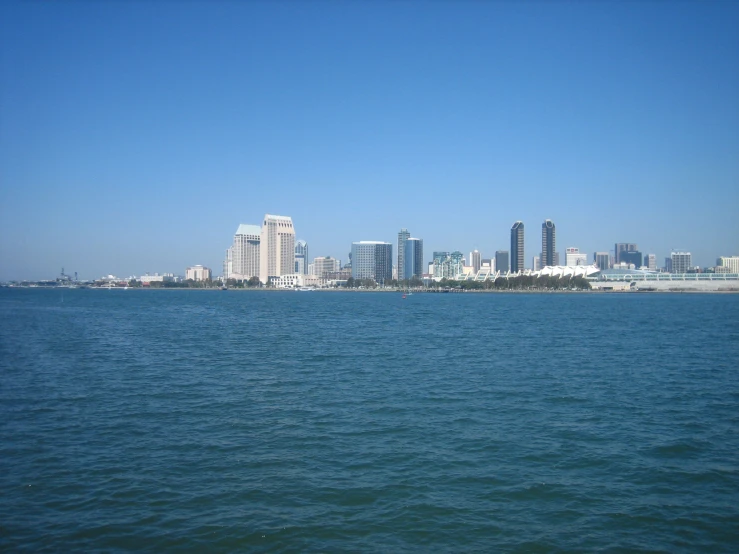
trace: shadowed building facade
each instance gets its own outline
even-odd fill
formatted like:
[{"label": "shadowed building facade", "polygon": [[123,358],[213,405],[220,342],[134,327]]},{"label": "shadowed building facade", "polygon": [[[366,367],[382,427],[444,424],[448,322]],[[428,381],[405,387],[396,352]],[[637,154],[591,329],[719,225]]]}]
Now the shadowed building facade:
[{"label": "shadowed building facade", "polygon": [[511,245],[510,249],[511,261],[511,272],[523,272],[525,268],[524,255],[524,225],[522,221],[516,221],[511,228]]},{"label": "shadowed building facade", "polygon": [[547,218],[542,225],[542,246],[541,259],[540,261],[541,267],[553,266],[558,265],[555,255],[556,249],[556,229],[554,223]]},{"label": "shadowed building facade", "polygon": [[352,266],[352,277],[355,279],[372,279],[379,284],[383,284],[392,279],[392,244],[379,241],[361,241],[352,243],[352,250],[351,254]]}]

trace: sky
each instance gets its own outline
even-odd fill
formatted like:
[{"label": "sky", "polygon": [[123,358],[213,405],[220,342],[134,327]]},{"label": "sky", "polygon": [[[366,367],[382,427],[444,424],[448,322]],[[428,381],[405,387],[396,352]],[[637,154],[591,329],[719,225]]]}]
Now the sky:
[{"label": "sky", "polygon": [[719,256],[739,253],[739,2],[131,2],[7,2],[0,3],[0,280],[54,278],[63,267],[83,279],[168,272],[183,275],[187,266],[202,263],[221,275],[223,255],[240,223],[260,224],[265,213],[292,216],[298,238],[308,241],[310,257],[331,255],[346,262],[353,240],[382,240],[396,243],[400,227],[423,239],[426,261],[435,250],[480,250],[484,259],[509,248],[511,224],[524,221],[526,266],[541,250],[541,223],[548,218],[555,222],[557,252],[573,245],[586,253],[613,250],[615,242],[632,242],[661,261],[674,249],[692,251],[694,263],[710,267]]}]

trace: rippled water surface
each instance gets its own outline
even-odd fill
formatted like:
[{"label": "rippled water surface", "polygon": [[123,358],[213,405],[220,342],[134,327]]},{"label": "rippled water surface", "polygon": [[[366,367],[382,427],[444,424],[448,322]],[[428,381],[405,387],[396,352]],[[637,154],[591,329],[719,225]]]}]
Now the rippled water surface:
[{"label": "rippled water surface", "polygon": [[739,295],[543,294],[415,294],[406,299],[391,293],[40,290],[0,289],[0,549],[62,552],[70,550],[299,551],[643,551],[737,552],[739,537]]}]

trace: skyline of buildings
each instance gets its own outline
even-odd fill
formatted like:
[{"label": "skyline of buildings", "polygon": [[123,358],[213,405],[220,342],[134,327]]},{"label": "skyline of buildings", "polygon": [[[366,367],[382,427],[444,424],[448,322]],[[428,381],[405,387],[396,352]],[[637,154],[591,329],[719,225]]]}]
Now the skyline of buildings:
[{"label": "skyline of buildings", "polygon": [[[423,240],[410,235],[409,229],[403,228],[398,233],[397,265],[393,264],[392,244],[382,241],[353,241],[349,264],[342,268],[341,261],[330,256],[320,256],[308,263],[308,243],[304,240],[295,240],[295,230],[291,216],[265,214],[262,225],[239,224],[223,263],[223,274],[227,279],[246,280],[256,276],[264,283],[291,275],[338,279],[352,277],[360,279],[373,279],[380,284],[394,278],[401,280],[416,277],[450,278],[483,272],[487,274],[522,272],[524,229],[524,222],[516,220],[511,228],[511,251],[496,250],[494,257],[483,259],[479,249],[472,250],[466,259],[460,251],[449,252],[435,251],[430,262],[424,260]],[[535,271],[548,267],[573,267],[594,265],[601,269],[646,269],[657,272],[656,253],[641,254],[636,243],[615,243],[613,252],[595,251],[591,259],[575,245],[564,249],[564,266],[559,266],[560,254],[556,250],[556,224],[551,220],[546,218],[542,224],[542,253],[532,258],[531,268]],[[692,264],[692,253],[672,251],[661,271],[676,273],[687,273],[697,270]],[[739,270],[739,256],[720,256],[711,271],[730,272]],[[199,265],[186,268],[186,274],[195,280],[212,279],[212,270]],[[513,263],[512,251],[518,259]],[[144,277],[149,280],[148,272]]]}]

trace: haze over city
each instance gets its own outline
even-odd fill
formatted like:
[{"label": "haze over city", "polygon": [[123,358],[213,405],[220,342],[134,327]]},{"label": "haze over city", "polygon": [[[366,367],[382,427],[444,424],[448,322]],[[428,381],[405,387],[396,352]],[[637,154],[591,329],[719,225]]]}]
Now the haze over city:
[{"label": "haze over city", "polygon": [[62,266],[88,279],[109,273],[182,272],[187,265],[204,264],[218,274],[239,223],[259,223],[266,212],[292,216],[297,238],[309,242],[311,256],[332,256],[345,261],[353,240],[395,241],[401,227],[424,240],[426,262],[434,251],[479,250],[486,259],[510,246],[510,227],[517,219],[526,223],[526,267],[541,249],[541,222],[550,218],[557,224],[557,251],[573,245],[588,254],[611,249],[616,242],[632,242],[661,261],[673,249],[691,251],[696,265],[713,266],[717,257],[739,254],[739,34],[739,5],[733,2],[639,3],[174,3],[5,3],[0,11],[0,280],[53,278]]}]

